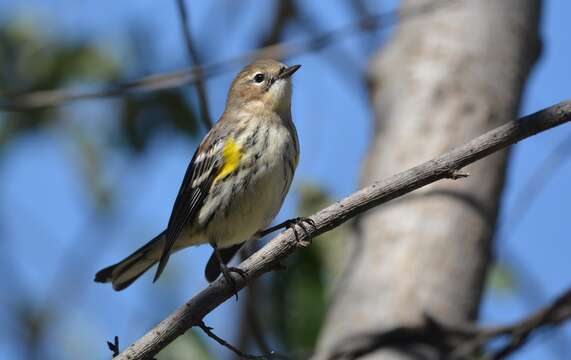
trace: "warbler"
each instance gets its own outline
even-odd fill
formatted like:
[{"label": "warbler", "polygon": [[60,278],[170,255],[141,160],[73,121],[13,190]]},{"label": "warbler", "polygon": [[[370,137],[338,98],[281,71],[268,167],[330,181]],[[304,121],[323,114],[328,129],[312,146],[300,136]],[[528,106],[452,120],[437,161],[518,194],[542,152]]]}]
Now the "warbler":
[{"label": "warbler", "polygon": [[[224,112],[219,120],[204,138],[198,147],[187,169],[179,191],[166,229],[139,249],[121,261],[98,272],[95,276],[95,282],[111,282],[114,289],[118,291],[126,288],[157,262],[158,266],[153,282],[157,280],[163,271],[172,253],[190,246],[209,243],[214,251],[206,268],[206,276],[209,282],[215,280],[221,271],[228,282],[233,282],[230,271],[243,272],[225,266],[246,240],[259,237],[277,214],[290,187],[298,163],[300,150],[296,128],[292,120],[291,109],[292,86],[291,77],[301,65],[287,66],[275,60],[259,60],[243,68],[234,79],[229,91]],[[287,221],[269,230],[292,224]]]}]

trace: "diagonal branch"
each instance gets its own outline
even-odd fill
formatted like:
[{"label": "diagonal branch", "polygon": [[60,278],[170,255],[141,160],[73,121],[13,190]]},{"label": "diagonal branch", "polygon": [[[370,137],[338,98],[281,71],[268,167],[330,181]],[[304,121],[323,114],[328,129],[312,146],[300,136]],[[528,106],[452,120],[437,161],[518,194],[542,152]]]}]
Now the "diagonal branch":
[{"label": "diagonal branch", "polygon": [[[245,287],[248,282],[275,268],[280,261],[293,253],[309,240],[338,226],[361,213],[434,182],[453,177],[465,166],[533,135],[571,121],[571,99],[520,119],[511,121],[476,138],[463,146],[456,148],[441,156],[364,188],[318,212],[310,217],[315,226],[307,227],[307,232],[297,231],[300,238],[296,239],[293,229],[286,230],[274,238],[265,246],[242,263],[240,267],[247,275],[247,280],[237,275],[232,275],[238,289]],[[119,355],[116,359],[125,360],[148,359],[158,352],[193,326],[199,325],[204,317],[233,295],[233,288],[220,278],[184,304]]]},{"label": "diagonal branch", "polygon": [[178,11],[180,16],[181,24],[190,64],[195,71],[194,75],[196,78],[195,84],[197,92],[201,114],[201,120],[208,131],[212,126],[212,119],[209,110],[207,96],[203,79],[202,70],[197,52],[193,45],[188,18],[188,15],[184,0],[177,0]]}]

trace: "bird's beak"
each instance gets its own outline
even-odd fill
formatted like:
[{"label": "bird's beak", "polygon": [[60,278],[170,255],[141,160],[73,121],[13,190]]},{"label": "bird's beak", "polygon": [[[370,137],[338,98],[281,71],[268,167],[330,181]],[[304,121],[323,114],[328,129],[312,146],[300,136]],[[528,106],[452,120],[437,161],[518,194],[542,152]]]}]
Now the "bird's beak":
[{"label": "bird's beak", "polygon": [[292,76],[301,66],[302,65],[294,65],[292,66],[291,66],[282,71],[279,76],[282,79],[286,79]]}]

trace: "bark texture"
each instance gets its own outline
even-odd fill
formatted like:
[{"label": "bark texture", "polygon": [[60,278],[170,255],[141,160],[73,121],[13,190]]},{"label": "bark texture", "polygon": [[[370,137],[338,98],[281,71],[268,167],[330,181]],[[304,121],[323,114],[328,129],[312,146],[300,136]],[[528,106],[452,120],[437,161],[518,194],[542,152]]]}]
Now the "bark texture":
[{"label": "bark texture", "polygon": [[[540,49],[538,29],[540,0],[468,0],[454,3],[400,24],[392,40],[371,62],[369,72],[371,99],[375,112],[374,133],[362,176],[363,186],[434,157],[516,116],[524,83]],[[487,268],[490,260],[490,250],[508,156],[505,150],[467,167],[470,176],[467,180],[437,183],[361,216],[357,225],[352,258],[348,262],[348,269],[339,286],[320,338],[315,358],[325,359],[346,339],[360,333],[420,323],[424,313],[451,323],[463,323],[476,319]],[[428,358],[438,358],[433,349],[396,348],[367,355],[366,359],[409,359],[420,353]],[[427,1],[402,0],[403,12]]]}]

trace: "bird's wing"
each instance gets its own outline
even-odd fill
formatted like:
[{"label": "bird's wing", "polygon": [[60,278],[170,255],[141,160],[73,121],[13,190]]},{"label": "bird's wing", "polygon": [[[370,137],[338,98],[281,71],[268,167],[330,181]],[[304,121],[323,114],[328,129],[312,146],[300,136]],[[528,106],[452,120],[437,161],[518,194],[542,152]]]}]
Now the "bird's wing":
[{"label": "bird's wing", "polygon": [[228,168],[227,163],[232,160],[225,157],[227,143],[232,140],[220,139],[215,139],[208,135],[195,153],[188,167],[178,194],[173,207],[166,232],[166,237],[159,264],[153,282],[158,279],[167,264],[172,247],[186,225],[191,222],[200,209],[205,198],[208,194],[213,183]]}]

